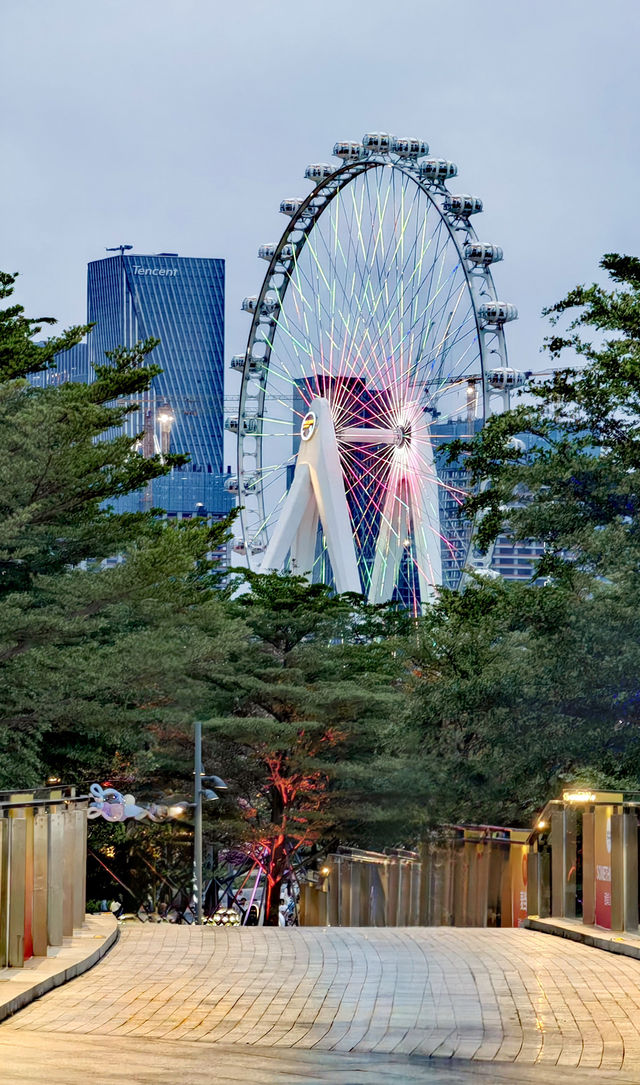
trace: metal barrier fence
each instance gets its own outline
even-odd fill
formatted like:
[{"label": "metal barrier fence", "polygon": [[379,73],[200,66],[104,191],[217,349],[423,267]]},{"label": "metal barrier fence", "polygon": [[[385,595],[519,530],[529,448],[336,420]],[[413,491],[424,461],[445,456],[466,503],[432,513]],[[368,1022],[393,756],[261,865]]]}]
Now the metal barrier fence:
[{"label": "metal barrier fence", "polygon": [[419,852],[392,851],[387,854],[345,849],[329,856],[325,865],[301,889],[300,924],[311,926],[414,926],[418,925],[495,926],[519,926],[527,917],[527,841],[530,831],[484,826],[447,828],[438,839],[423,844]]},{"label": "metal barrier fence", "polygon": [[61,946],[64,939],[84,923],[86,890],[87,796],[76,796],[73,787],[56,787],[20,792],[0,793],[0,967],[21,967],[30,956],[46,956],[48,946]]},{"label": "metal barrier fence", "polygon": [[640,802],[637,797],[626,796],[618,792],[593,791],[582,788],[563,792],[562,798],[547,803],[529,839],[528,872],[528,910],[531,917],[577,919],[589,926],[595,925],[606,929],[636,931],[638,927],[640,886],[639,881],[638,845]]}]

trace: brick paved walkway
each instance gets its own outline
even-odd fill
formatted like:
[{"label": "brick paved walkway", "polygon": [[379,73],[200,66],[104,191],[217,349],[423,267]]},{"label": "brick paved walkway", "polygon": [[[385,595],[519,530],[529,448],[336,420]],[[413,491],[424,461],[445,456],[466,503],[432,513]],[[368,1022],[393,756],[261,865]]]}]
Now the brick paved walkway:
[{"label": "brick paved walkway", "polygon": [[3,1082],[57,1085],[51,1064],[58,1067],[65,1083],[85,1080],[89,1065],[113,1064],[116,1050],[126,1059],[127,1085],[176,1081],[175,1071],[217,1066],[216,1074],[202,1081],[354,1081],[466,1081],[561,1082],[640,1082],[640,962],[530,931],[430,929],[197,929],[167,925],[123,927],[120,943],[94,970],[40,1000],[0,1026],[0,1063]]}]

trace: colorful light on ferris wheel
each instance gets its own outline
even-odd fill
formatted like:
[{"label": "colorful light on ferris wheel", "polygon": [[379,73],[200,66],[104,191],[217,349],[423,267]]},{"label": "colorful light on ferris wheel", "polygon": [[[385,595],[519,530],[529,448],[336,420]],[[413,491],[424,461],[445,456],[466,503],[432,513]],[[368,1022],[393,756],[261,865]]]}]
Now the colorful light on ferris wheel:
[{"label": "colorful light on ferris wheel", "polygon": [[259,292],[241,303],[251,322],[246,351],[232,359],[231,368],[242,375],[238,416],[227,421],[238,445],[237,491],[244,538],[233,547],[258,569],[287,569],[365,595],[372,603],[394,598],[417,611],[436,596],[440,584],[457,585],[469,551],[470,529],[458,512],[465,498],[464,470],[447,463],[444,447],[453,437],[472,436],[482,424],[494,386],[487,383],[486,372],[509,368],[503,326],[517,315],[514,305],[497,299],[490,266],[503,258],[499,246],[480,242],[469,220],[483,210],[480,198],[449,193],[445,183],[457,174],[457,167],[446,159],[430,158],[426,141],[370,132],[360,141],[339,141],[333,149],[339,164],[313,164],[304,173],[314,186],[307,198],[284,199],[279,207],[288,220],[280,240],[260,247],[259,257],[269,263]]}]

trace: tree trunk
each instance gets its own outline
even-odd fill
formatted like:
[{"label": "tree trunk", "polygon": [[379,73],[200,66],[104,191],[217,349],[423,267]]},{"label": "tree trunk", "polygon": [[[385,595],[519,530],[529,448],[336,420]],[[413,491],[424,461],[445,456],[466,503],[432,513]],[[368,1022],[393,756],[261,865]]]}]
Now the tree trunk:
[{"label": "tree trunk", "polygon": [[266,926],[279,926],[279,911],[281,887],[283,880],[283,876],[273,878],[270,872],[267,877],[267,888],[264,924]]},{"label": "tree trunk", "polygon": [[274,786],[271,793],[271,818],[274,825],[282,827],[282,831],[275,835],[272,841],[266,880],[266,895],[264,924],[270,926],[279,926],[279,910],[281,889],[287,866],[287,859],[284,828],[285,820],[285,809],[282,792]]}]

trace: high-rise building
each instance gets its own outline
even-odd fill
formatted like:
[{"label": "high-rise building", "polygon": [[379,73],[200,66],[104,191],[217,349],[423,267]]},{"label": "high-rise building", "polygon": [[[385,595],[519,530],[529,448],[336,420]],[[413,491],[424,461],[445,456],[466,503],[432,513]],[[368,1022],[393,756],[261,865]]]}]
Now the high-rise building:
[{"label": "high-rise building", "polygon": [[[506,535],[500,535],[496,540],[492,556],[491,567],[494,571],[499,572],[503,578],[510,580],[530,580],[534,574],[536,566],[544,552],[544,546],[539,540],[523,540],[515,542]],[[527,433],[521,433],[518,438],[527,451],[539,445],[539,438]]]},{"label": "high-rise building", "polygon": [[82,342],[68,350],[55,356],[56,363],[55,368],[47,369],[37,373],[30,374],[29,382],[32,386],[42,388],[58,385],[68,382],[81,383],[89,383],[89,375],[88,346],[86,342]]},{"label": "high-rise building", "polygon": [[104,360],[105,353],[119,346],[131,347],[138,341],[156,336],[160,341],[150,358],[162,367],[163,373],[154,380],[150,391],[136,400],[136,408],[127,419],[126,430],[130,435],[141,434],[139,449],[142,454],[190,453],[190,464],[150,483],[144,490],[113,502],[117,511],[135,511],[160,506],[169,517],[185,518],[197,515],[222,516],[231,508],[233,497],[224,491],[223,452],[224,260],[181,257],[171,253],[143,256],[123,253],[88,264],[88,322],[96,324],[88,339],[89,372]]},{"label": "high-rise building", "polygon": [[[466,548],[471,538],[471,525],[460,518],[460,503],[456,499],[456,490],[465,491],[469,485],[469,478],[463,459],[449,463],[445,460],[446,443],[480,430],[481,422],[477,420],[474,424],[447,421],[435,424],[433,430],[436,441],[436,459],[440,476],[447,485],[440,492],[442,533],[448,538],[458,535],[463,544],[458,554],[448,550],[443,546],[442,556],[443,566],[443,584],[454,589],[459,586],[466,556]],[[491,556],[490,568],[508,580],[530,580],[534,574],[536,565],[544,551],[543,544],[536,540],[514,541],[502,533],[497,537]],[[529,434],[520,434],[519,438],[528,450],[538,441]]]},{"label": "high-rise building", "polygon": [[468,549],[471,538],[471,526],[461,514],[463,501],[469,482],[468,472],[462,460],[449,463],[447,445],[454,440],[468,437],[480,427],[473,422],[459,420],[433,421],[431,428],[431,433],[434,446],[434,462],[443,485],[439,487],[440,524],[443,538],[441,544],[442,580],[444,586],[453,590],[458,589],[468,555]]}]

